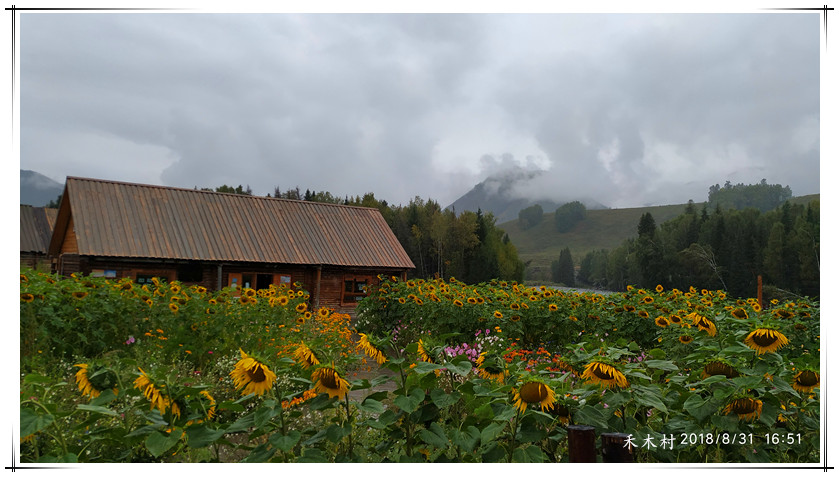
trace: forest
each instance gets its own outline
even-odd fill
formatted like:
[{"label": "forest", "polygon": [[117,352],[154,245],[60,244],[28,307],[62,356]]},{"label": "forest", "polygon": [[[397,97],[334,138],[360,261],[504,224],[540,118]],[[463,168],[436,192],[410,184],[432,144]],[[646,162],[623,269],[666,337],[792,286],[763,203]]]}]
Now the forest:
[{"label": "forest", "polygon": [[750,186],[711,186],[709,200],[700,207],[691,201],[679,217],[657,225],[649,213],[639,217],[637,236],[626,240],[617,249],[589,252],[579,263],[578,281],[591,286],[620,290],[631,284],[651,288],[661,285],[666,288],[693,287],[724,290],[735,296],[754,296],[759,275],[767,288],[784,297],[795,296],[819,297],[820,274],[819,201],[815,200],[805,205],[792,203],[787,189],[763,183]]}]

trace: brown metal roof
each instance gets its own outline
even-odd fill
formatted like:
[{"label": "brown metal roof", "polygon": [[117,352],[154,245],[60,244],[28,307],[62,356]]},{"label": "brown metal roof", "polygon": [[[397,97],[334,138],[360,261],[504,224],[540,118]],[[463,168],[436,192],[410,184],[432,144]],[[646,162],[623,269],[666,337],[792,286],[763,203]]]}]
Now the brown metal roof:
[{"label": "brown metal roof", "polygon": [[58,209],[39,207],[34,207],[27,205],[20,205],[20,251],[29,253],[33,252],[46,254],[49,245]]},{"label": "brown metal roof", "polygon": [[[70,213],[80,255],[177,259],[209,261],[231,261],[397,268],[415,268],[412,262],[385,221],[378,209],[212,192],[82,178],[68,177],[57,223],[59,228],[68,226]],[[51,254],[60,249],[64,233],[56,233],[50,248]]]}]

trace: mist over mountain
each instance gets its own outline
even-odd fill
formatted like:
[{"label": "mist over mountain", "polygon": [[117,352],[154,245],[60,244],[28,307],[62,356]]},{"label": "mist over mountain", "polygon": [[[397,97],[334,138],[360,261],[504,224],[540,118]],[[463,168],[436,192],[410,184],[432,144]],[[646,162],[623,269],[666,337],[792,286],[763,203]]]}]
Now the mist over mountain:
[{"label": "mist over mountain", "polygon": [[36,207],[43,207],[63,193],[64,185],[53,180],[35,171],[20,169],[20,204],[30,205]]},{"label": "mist over mountain", "polygon": [[492,212],[496,219],[497,224],[516,219],[521,210],[536,204],[540,205],[545,213],[552,213],[560,206],[568,202],[579,201],[589,209],[604,209],[608,207],[591,198],[583,197],[563,197],[563,190],[556,189],[554,197],[536,198],[528,198],[523,195],[529,190],[529,184],[546,171],[514,167],[497,172],[475,186],[468,192],[445,208],[454,210],[458,214],[464,211],[473,211]]}]

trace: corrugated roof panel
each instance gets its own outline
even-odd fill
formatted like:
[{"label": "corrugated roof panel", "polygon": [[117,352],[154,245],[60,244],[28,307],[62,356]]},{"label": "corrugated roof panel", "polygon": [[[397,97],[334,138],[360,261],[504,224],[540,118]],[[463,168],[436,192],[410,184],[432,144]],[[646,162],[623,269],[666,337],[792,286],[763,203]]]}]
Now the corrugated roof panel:
[{"label": "corrugated roof panel", "polygon": [[20,205],[20,252],[27,252],[46,253],[47,251],[57,215],[57,209],[38,207],[34,207],[27,205]]},{"label": "corrugated roof panel", "polygon": [[413,264],[377,209],[211,192],[80,178],[67,178],[67,188],[81,254],[90,255],[161,258],[218,261],[237,261],[402,268],[413,268]]}]

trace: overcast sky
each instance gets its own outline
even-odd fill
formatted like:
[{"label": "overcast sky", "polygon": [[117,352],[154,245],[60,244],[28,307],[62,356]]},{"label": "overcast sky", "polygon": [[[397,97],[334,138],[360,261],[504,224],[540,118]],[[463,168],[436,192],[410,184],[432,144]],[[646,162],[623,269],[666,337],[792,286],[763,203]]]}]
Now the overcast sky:
[{"label": "overcast sky", "polygon": [[20,168],[34,170],[63,183],[67,175],[184,187],[248,184],[257,195],[272,193],[275,187],[325,190],[340,196],[371,192],[393,204],[406,204],[415,196],[435,199],[444,207],[489,175],[513,166],[546,171],[515,194],[560,200],[590,197],[612,208],[705,201],[710,184],[767,181],[789,185],[795,195],[819,193],[821,14],[755,12],[738,14],[386,14],[22,13],[20,19]]}]

